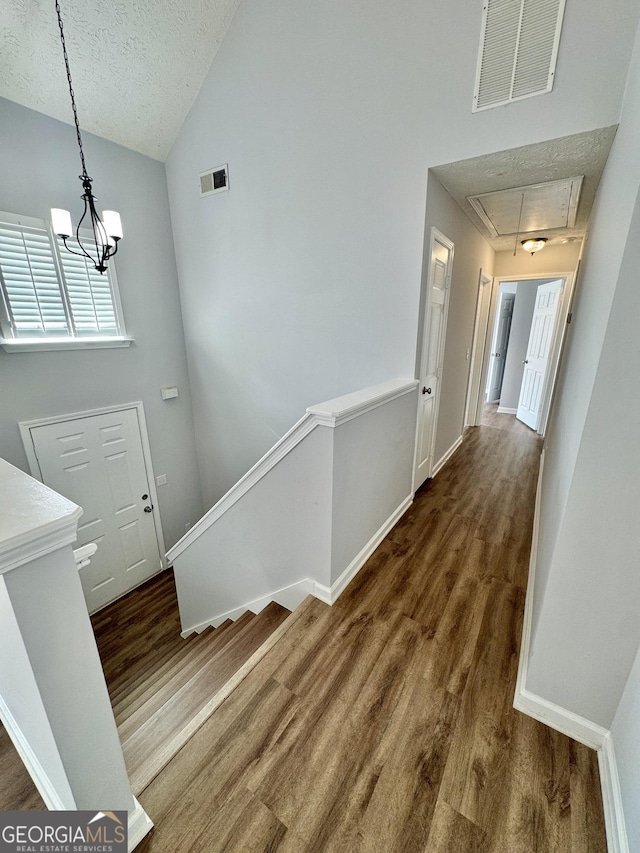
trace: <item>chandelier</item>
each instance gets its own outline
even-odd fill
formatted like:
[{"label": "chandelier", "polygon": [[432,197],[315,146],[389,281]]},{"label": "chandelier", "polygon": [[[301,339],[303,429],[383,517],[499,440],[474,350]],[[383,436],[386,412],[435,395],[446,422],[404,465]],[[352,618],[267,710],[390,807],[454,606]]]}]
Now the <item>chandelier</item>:
[{"label": "chandelier", "polygon": [[[51,209],[51,222],[54,233],[61,238],[67,250],[73,254],[86,257],[94,266],[97,271],[104,274],[108,260],[115,255],[118,249],[118,243],[123,234],[120,216],[116,211],[104,210],[100,219],[95,207],[96,199],[92,191],[92,179],[87,172],[67,52],[59,2],[56,0],[56,9],[69,90],[82,168],[82,173],[79,177],[84,191],[81,197],[84,202],[84,209],[75,232],[75,239],[80,249],[80,252],[68,245],[67,241],[73,234],[73,229],[70,212],[56,207]],[[82,226],[92,228],[93,236],[93,244],[86,248],[80,236],[80,230]]]}]

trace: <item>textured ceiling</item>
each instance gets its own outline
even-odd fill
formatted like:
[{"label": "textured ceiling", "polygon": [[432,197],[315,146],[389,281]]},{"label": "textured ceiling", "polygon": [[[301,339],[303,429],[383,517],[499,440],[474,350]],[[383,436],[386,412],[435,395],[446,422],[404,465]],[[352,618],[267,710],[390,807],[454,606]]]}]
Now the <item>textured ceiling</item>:
[{"label": "textured ceiling", "polygon": [[[165,159],[206,75],[240,0],[60,0],[63,22],[81,128],[160,160]],[[55,9],[55,0],[0,0],[0,96],[69,123],[73,122]]]},{"label": "textured ceiling", "polygon": [[556,242],[583,238],[596,192],[616,131],[613,126],[466,160],[435,167],[431,171],[464,211],[478,229],[496,251],[513,250],[514,236],[492,236],[467,199],[469,196],[563,179],[580,175],[584,176],[574,227],[536,230],[534,235],[546,237]]}]

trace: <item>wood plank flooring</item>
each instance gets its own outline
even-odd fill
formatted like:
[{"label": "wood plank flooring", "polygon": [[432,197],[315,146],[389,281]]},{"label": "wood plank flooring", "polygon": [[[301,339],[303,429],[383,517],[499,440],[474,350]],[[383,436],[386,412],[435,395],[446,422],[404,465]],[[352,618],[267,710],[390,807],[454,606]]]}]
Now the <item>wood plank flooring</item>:
[{"label": "wood plank flooring", "polygon": [[341,851],[371,853],[603,853],[606,849],[596,753],[512,709],[524,605],[535,486],[540,450],[538,437],[512,417],[489,412],[489,424],[469,431],[456,457],[419,491],[413,506],[378,549],[332,609],[311,597],[290,618],[288,631],[139,797],[157,826],[139,849],[144,853],[239,851]]},{"label": "wood plank flooring", "polygon": [[[416,501],[332,608],[310,597],[287,621],[288,631],[138,797],[157,826],[138,849],[142,853],[279,851],[283,853],[412,853],[604,853],[606,847],[596,753],[512,709],[526,585],[534,495],[540,448],[537,436],[512,417],[487,406],[484,426],[469,431],[456,456],[416,494]],[[219,639],[180,640],[172,579],[166,574],[123,605],[93,619],[114,705],[124,725],[146,699],[143,685],[152,671],[160,687],[173,677],[172,655],[202,640],[215,652]],[[0,737],[0,808],[42,808],[25,771],[18,766],[5,737]]]}]

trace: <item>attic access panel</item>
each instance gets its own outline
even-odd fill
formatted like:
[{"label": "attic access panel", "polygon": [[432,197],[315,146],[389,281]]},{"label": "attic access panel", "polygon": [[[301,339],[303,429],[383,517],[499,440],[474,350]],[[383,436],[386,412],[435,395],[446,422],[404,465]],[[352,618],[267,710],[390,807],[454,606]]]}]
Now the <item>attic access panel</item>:
[{"label": "attic access panel", "polygon": [[484,0],[483,14],[472,111],[476,112],[551,91],[554,81],[557,56],[566,0]]},{"label": "attic access panel", "polygon": [[467,199],[492,236],[497,237],[519,233],[538,232],[560,228],[573,228],[575,224],[583,176],[577,176],[571,178],[469,196]]}]

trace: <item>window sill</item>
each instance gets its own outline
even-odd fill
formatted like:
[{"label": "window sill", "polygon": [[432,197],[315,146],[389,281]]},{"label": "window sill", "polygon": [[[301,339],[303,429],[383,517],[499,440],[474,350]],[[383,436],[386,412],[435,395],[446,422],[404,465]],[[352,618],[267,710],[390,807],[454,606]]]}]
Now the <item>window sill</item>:
[{"label": "window sill", "polygon": [[125,336],[112,337],[61,338],[23,339],[8,339],[0,338],[0,347],[9,353],[22,352],[44,352],[60,350],[79,350],[105,348],[128,347],[134,342],[133,338]]}]

